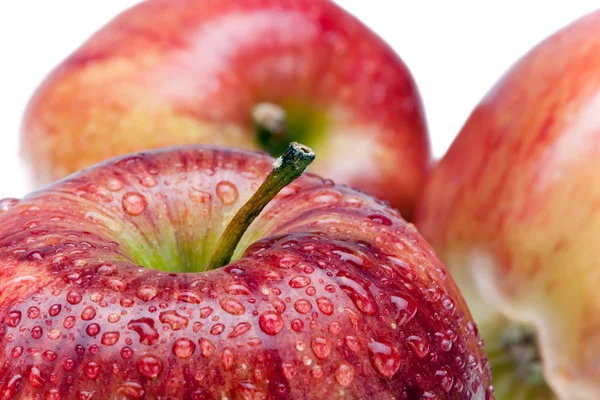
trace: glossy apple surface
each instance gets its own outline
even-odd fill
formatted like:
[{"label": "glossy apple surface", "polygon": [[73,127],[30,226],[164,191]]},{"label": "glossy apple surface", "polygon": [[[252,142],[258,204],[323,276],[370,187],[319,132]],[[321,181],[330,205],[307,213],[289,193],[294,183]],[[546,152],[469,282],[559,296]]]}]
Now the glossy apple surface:
[{"label": "glossy apple surface", "polygon": [[220,148],[185,147],[117,158],[83,171],[21,200],[3,200],[0,215],[0,310],[3,323],[0,344],[0,399],[50,398],[275,399],[491,399],[489,369],[475,325],[454,282],[417,231],[394,210],[364,194],[308,174],[283,189],[245,233],[230,265],[205,272],[207,261],[226,225],[272,169],[273,158],[260,154]]},{"label": "glossy apple surface", "polygon": [[[305,143],[320,154],[310,170],[387,200],[410,218],[431,157],[420,97],[409,71],[395,52],[369,29],[334,3],[326,0],[152,0],[144,2],[120,15],[94,35],[50,74],[31,100],[22,125],[22,155],[31,169],[35,185],[45,184],[107,158],[140,150],[183,144],[204,143],[267,151],[275,156],[280,155],[291,140]],[[268,119],[277,126],[277,113],[271,105],[286,113],[284,132],[260,129],[256,122]]]},{"label": "glossy apple surface", "polygon": [[[600,11],[575,22],[538,45],[507,73],[477,107],[453,144],[433,173],[420,209],[417,225],[447,265],[465,295],[484,338],[494,373],[498,399],[535,399],[559,397],[563,399],[600,399],[600,248],[597,244],[600,229]],[[513,327],[525,334],[523,349],[536,347],[541,359],[522,360],[524,352],[508,345]],[[543,369],[543,380],[535,370],[539,367]]]}]

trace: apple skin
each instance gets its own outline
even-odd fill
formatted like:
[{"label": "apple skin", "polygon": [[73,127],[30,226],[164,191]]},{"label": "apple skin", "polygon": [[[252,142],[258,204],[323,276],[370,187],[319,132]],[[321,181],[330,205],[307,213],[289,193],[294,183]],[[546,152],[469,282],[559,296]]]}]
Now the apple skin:
[{"label": "apple skin", "polygon": [[[544,41],[513,66],[476,108],[447,153],[433,171],[418,212],[417,225],[452,273],[470,306],[488,350],[498,344],[495,336],[499,324],[508,325],[511,321],[533,326],[537,331],[546,382],[560,399],[600,399],[600,299],[598,266],[600,262],[600,252],[597,241],[600,230],[600,30],[600,12],[595,12],[573,23]],[[497,378],[501,375],[494,372],[497,398],[503,399]]]},{"label": "apple skin", "polygon": [[278,156],[260,143],[252,116],[253,107],[265,102],[277,104],[287,110],[293,132],[282,144],[297,140],[309,146],[320,156],[309,170],[365,191],[389,202],[407,217],[411,217],[430,162],[430,148],[421,100],[411,74],[397,54],[380,38],[354,17],[332,2],[325,0],[231,0],[209,1],[183,0],[150,0],[138,5],[120,15],[94,35],[50,74],[34,95],[27,109],[22,126],[21,154],[31,170],[34,184],[43,185],[97,162],[122,154],[160,147],[195,143],[223,145],[253,150],[266,150]]},{"label": "apple skin", "polygon": [[208,271],[203,270],[229,220],[270,172],[273,159],[266,155],[223,148],[188,146],[123,156],[86,169],[20,200],[4,200],[0,209],[0,310],[3,323],[0,347],[0,399],[44,397],[48,398],[275,399],[492,399],[489,369],[477,330],[454,281],[412,224],[405,222],[395,210],[365,194],[307,173],[281,191],[245,233],[230,265]]}]

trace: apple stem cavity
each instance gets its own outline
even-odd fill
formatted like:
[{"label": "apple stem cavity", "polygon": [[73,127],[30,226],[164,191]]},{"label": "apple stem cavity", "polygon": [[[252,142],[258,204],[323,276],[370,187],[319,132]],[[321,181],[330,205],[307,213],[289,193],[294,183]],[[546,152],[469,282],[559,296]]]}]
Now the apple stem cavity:
[{"label": "apple stem cavity", "polygon": [[254,220],[277,194],[282,189],[300,176],[315,158],[314,152],[308,147],[293,141],[281,157],[276,159],[273,165],[273,169],[250,199],[240,208],[226,228],[221,237],[208,265],[209,270],[221,267],[229,263],[236,248],[244,233]]}]

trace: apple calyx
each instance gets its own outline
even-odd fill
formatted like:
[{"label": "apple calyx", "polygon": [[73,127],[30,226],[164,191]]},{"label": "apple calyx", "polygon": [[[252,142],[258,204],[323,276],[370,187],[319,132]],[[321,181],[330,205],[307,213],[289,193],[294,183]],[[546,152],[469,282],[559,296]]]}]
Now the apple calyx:
[{"label": "apple calyx", "polygon": [[273,169],[250,199],[239,209],[223,233],[209,263],[208,269],[212,270],[223,266],[229,263],[240,240],[247,229],[254,220],[275,196],[286,186],[298,178],[312,162],[315,158],[315,154],[308,146],[292,141],[282,156],[276,159],[273,165]]}]

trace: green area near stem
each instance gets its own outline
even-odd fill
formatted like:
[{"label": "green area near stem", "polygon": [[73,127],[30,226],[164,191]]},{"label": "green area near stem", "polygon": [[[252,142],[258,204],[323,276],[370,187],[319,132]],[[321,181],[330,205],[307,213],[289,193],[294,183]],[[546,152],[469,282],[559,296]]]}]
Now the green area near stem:
[{"label": "green area near stem", "polygon": [[315,107],[311,107],[298,103],[287,103],[278,105],[286,111],[286,131],[282,134],[276,134],[255,123],[256,138],[259,145],[266,152],[275,157],[281,155],[287,148],[290,142],[296,142],[303,143],[316,150],[326,136],[325,133],[329,123],[326,112]]}]

